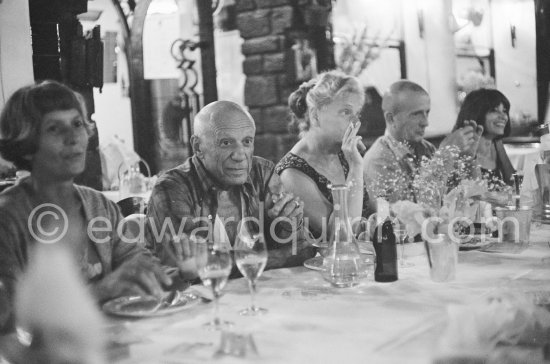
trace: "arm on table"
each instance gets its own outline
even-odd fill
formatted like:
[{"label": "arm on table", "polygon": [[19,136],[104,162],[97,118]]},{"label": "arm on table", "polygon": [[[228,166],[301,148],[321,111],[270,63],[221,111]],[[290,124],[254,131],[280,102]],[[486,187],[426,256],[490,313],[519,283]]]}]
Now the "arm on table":
[{"label": "arm on table", "polygon": [[285,244],[281,244],[278,248],[268,250],[268,259],[266,269],[273,269],[277,268],[298,266],[302,265],[304,261],[315,256],[316,254],[316,248],[312,246],[310,241],[302,236],[301,235],[296,241]]},{"label": "arm on table", "polygon": [[193,251],[188,245],[192,243],[187,239],[179,239],[176,243],[173,236],[190,235],[193,230],[197,226],[193,212],[193,204],[188,188],[183,184],[169,178],[165,178],[155,185],[150,198],[147,211],[146,240],[150,248],[163,264],[178,267],[183,279],[192,280],[198,277]]},{"label": "arm on table", "polygon": [[[268,258],[266,269],[295,266],[300,265],[307,259],[312,258],[316,253],[316,249],[310,244],[314,241],[309,238],[309,231],[304,225],[304,210],[308,204],[294,187],[299,184],[286,186],[278,175],[273,173],[268,183],[267,193],[266,210],[266,224],[264,227],[264,231],[268,232],[267,240],[269,249]],[[281,191],[283,186],[288,193],[281,197],[275,197],[273,204],[271,191]],[[291,222],[281,222],[272,228],[272,224],[278,218],[285,218]],[[305,182],[315,185],[309,178],[304,176]],[[282,172],[291,171],[296,171],[292,169],[288,169]],[[270,236],[273,229],[275,236]],[[321,198],[326,200],[321,194]]]},{"label": "arm on table", "polygon": [[[111,240],[107,243],[111,245],[111,255],[112,267],[104,271],[109,272],[99,281],[91,284],[91,288],[98,301],[102,302],[108,299],[130,294],[141,295],[149,294],[161,297],[163,292],[162,285],[169,286],[172,280],[163,272],[157,259],[137,241],[135,236],[129,232],[127,225],[124,225],[121,232],[118,227],[122,220],[122,216],[117,206],[109,200],[106,207],[108,216],[107,217],[117,229],[115,233],[111,235]],[[99,250],[104,247],[98,247]]]},{"label": "arm on table", "polygon": [[23,253],[21,250],[22,241],[15,237],[19,236],[14,229],[15,224],[11,219],[10,215],[0,213],[0,335],[12,332],[15,328],[15,319],[13,302],[15,295],[15,287],[17,280],[22,274],[27,262],[23,260]]}]

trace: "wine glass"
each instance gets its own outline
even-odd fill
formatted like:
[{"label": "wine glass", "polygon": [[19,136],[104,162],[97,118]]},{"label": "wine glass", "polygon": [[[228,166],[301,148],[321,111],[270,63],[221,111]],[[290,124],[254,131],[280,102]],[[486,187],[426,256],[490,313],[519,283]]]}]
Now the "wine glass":
[{"label": "wine glass", "polygon": [[405,268],[414,266],[414,263],[407,261],[405,258],[404,252],[405,248],[405,244],[408,239],[408,235],[404,223],[397,219],[393,222],[394,233],[397,240],[397,244],[401,247],[398,249],[399,253],[399,257],[398,259],[399,263],[399,267]]},{"label": "wine glass", "polygon": [[369,220],[366,221],[361,221],[357,227],[357,235],[356,240],[359,250],[361,258],[363,262],[366,266],[365,274],[368,276],[374,276],[374,271],[376,259],[376,255],[373,244],[371,240]]},{"label": "wine glass", "polygon": [[226,248],[219,244],[208,242],[203,242],[196,245],[197,252],[196,259],[198,273],[205,287],[212,289],[214,300],[214,316],[213,320],[203,325],[208,329],[215,330],[221,330],[229,327],[233,325],[231,322],[219,320],[219,299],[221,292],[225,286],[232,268],[232,261],[229,249]]},{"label": "wine glass", "polygon": [[248,281],[251,297],[251,306],[239,312],[241,315],[250,316],[265,314],[268,310],[255,305],[256,281],[262,273],[267,263],[267,248],[263,234],[260,232],[251,233],[245,222],[242,222],[241,228],[234,245],[234,256],[238,269]]}]

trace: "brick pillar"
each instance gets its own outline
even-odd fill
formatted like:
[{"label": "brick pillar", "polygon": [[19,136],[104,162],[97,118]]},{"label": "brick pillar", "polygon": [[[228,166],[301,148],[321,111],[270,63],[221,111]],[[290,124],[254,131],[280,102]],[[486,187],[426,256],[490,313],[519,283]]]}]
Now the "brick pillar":
[{"label": "brick pillar", "polygon": [[288,151],[297,140],[296,136],[289,135],[288,131],[289,111],[287,105],[288,96],[298,85],[288,80],[287,71],[288,67],[287,52],[292,45],[286,35],[293,24],[293,8],[290,4],[292,0],[237,0],[237,24],[244,42],[242,48],[242,53],[246,56],[243,65],[243,70],[246,76],[244,95],[244,101],[256,122],[257,130],[255,148],[255,154],[276,162]]}]

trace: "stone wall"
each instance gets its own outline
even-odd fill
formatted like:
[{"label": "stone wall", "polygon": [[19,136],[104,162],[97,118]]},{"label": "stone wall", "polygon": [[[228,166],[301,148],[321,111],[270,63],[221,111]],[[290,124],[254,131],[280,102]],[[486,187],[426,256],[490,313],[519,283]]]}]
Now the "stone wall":
[{"label": "stone wall", "polygon": [[297,136],[288,133],[289,111],[287,105],[288,96],[299,85],[290,80],[287,74],[288,62],[287,52],[293,44],[286,35],[293,24],[294,10],[292,4],[297,2],[290,0],[237,0],[237,23],[241,36],[244,40],[242,51],[245,57],[243,64],[243,70],[246,76],[244,99],[245,103],[256,122],[257,130],[255,148],[255,154],[276,162],[288,151],[297,140]]}]

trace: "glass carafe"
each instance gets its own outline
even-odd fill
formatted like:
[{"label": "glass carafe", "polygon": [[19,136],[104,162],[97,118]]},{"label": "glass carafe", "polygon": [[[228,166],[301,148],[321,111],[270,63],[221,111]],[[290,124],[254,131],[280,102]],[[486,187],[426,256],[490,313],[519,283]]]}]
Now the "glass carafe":
[{"label": "glass carafe", "polygon": [[329,231],[330,236],[329,241],[329,247],[323,261],[323,278],[336,287],[350,287],[358,284],[365,270],[365,265],[360,256],[359,249],[354,236],[348,214],[347,201],[349,190],[348,185],[335,185],[331,186],[334,205],[332,222]]},{"label": "glass carafe", "polygon": [[139,195],[145,193],[147,190],[147,182],[146,178],[140,171],[139,162],[129,166],[129,168],[120,176],[119,197],[121,199],[131,196]]}]

